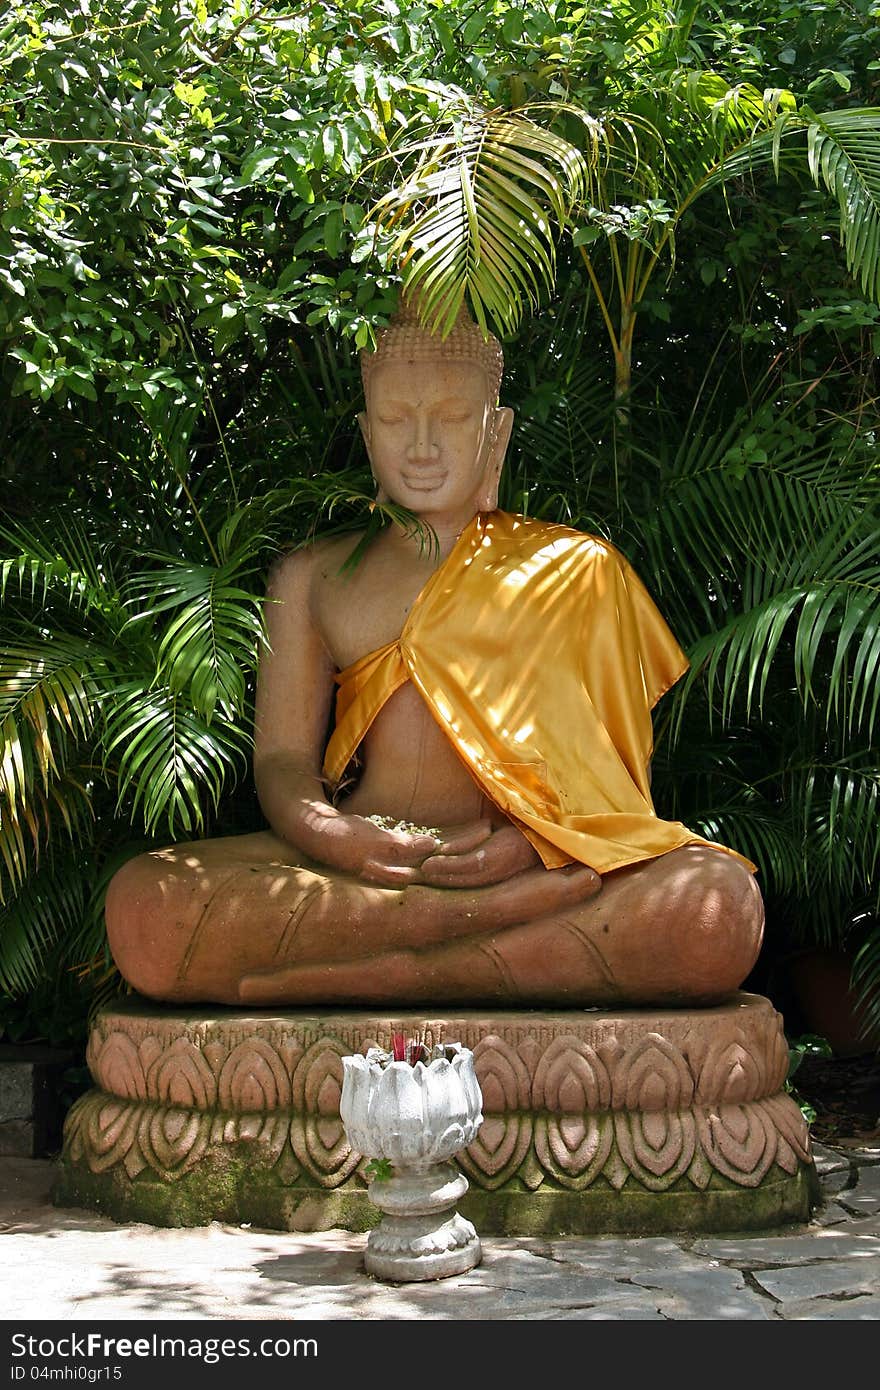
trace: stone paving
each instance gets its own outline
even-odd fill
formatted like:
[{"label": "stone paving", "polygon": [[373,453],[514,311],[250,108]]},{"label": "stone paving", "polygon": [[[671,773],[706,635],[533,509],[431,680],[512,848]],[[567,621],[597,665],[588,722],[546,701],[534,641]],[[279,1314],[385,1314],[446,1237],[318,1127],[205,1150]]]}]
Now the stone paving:
[{"label": "stone paving", "polygon": [[4,1274],[3,1315],[6,1320],[86,1322],[121,1320],[579,1320],[877,1320],[880,1316],[880,1147],[815,1147],[814,1151],[825,1200],[809,1223],[779,1232],[730,1237],[485,1238],[482,1263],[467,1274],[430,1283],[396,1286],[373,1279],[362,1270],[365,1236],[339,1231],[300,1235],[215,1224],[203,1228],[171,1230],[136,1224],[123,1226],[83,1210],[54,1208],[48,1200],[55,1168],[49,1161],[0,1158],[0,1265]]}]

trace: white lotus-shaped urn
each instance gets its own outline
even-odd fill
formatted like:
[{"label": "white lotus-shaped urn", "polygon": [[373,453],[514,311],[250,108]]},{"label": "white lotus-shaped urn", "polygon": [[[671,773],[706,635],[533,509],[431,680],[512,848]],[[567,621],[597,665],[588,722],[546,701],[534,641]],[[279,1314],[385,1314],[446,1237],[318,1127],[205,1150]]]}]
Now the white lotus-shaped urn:
[{"label": "white lotus-shaped urn", "polygon": [[373,1050],[365,1056],[343,1057],[344,1076],[340,1112],[352,1148],[370,1157],[387,1159],[397,1167],[417,1169],[446,1161],[473,1141],[482,1122],[482,1100],[471,1051],[455,1044],[445,1050],[453,1056],[440,1057],[430,1062],[379,1061],[381,1054]]},{"label": "white lotus-shaped urn", "polygon": [[467,1178],[448,1161],[474,1139],[482,1122],[482,1097],[474,1070],[473,1053],[459,1044],[450,1044],[429,1064],[391,1060],[376,1048],[364,1055],[343,1056],[343,1085],[339,1112],[352,1148],[368,1158],[388,1160],[393,1168],[393,1176],[371,1182],[370,1198],[385,1216],[368,1238],[365,1262],[367,1271],[397,1281],[432,1279],[463,1272],[480,1262],[481,1248],[473,1226],[455,1211],[455,1204],[468,1190]]}]

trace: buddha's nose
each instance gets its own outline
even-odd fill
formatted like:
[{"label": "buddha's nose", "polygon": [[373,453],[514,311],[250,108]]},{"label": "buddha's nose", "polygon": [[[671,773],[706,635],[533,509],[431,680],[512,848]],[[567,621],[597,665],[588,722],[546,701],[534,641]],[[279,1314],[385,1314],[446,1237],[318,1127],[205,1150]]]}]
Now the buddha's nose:
[{"label": "buddha's nose", "polygon": [[420,414],[415,418],[413,433],[407,451],[408,461],[413,462],[435,462],[439,456],[439,444],[436,438],[436,427],[429,416]]}]

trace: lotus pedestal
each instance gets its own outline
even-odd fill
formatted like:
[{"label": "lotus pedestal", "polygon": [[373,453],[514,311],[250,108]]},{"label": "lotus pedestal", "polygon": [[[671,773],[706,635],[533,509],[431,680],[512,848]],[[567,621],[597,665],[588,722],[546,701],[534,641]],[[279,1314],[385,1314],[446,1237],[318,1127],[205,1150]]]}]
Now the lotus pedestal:
[{"label": "lotus pedestal", "polygon": [[427,1016],[408,1010],[390,1016],[356,1010],[313,1012],[168,1007],[140,1000],[103,1010],[92,1025],[88,1058],[94,1088],[76,1102],[67,1119],[56,1202],[87,1207],[119,1219],[172,1227],[243,1221],[278,1230],[370,1229],[378,1220],[364,1156],[349,1144],[339,1113],[344,1056],[388,1045],[390,1027],[412,1034],[430,1024],[434,1036],[459,1040],[473,1051],[485,1119],[476,1138],[451,1161],[471,1184],[459,1207],[482,1236],[519,1235],[758,1231],[808,1220],[818,1189],[805,1119],[784,1086],[789,1058],[781,1017],[765,997],[741,992],[717,1007],[699,1010],[448,1011]]}]

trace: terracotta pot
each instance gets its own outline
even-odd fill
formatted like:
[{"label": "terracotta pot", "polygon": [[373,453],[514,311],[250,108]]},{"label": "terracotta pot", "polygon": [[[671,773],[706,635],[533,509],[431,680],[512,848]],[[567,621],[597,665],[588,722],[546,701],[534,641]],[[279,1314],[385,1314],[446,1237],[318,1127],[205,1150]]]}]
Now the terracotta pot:
[{"label": "terracotta pot", "polygon": [[849,986],[854,955],[838,948],[814,948],[793,957],[789,964],[790,976],[797,1004],[801,1012],[806,1031],[825,1038],[836,1056],[851,1057],[865,1054],[880,1049],[880,1029],[863,1036],[860,1030],[864,1015],[857,1005],[857,993]]}]

